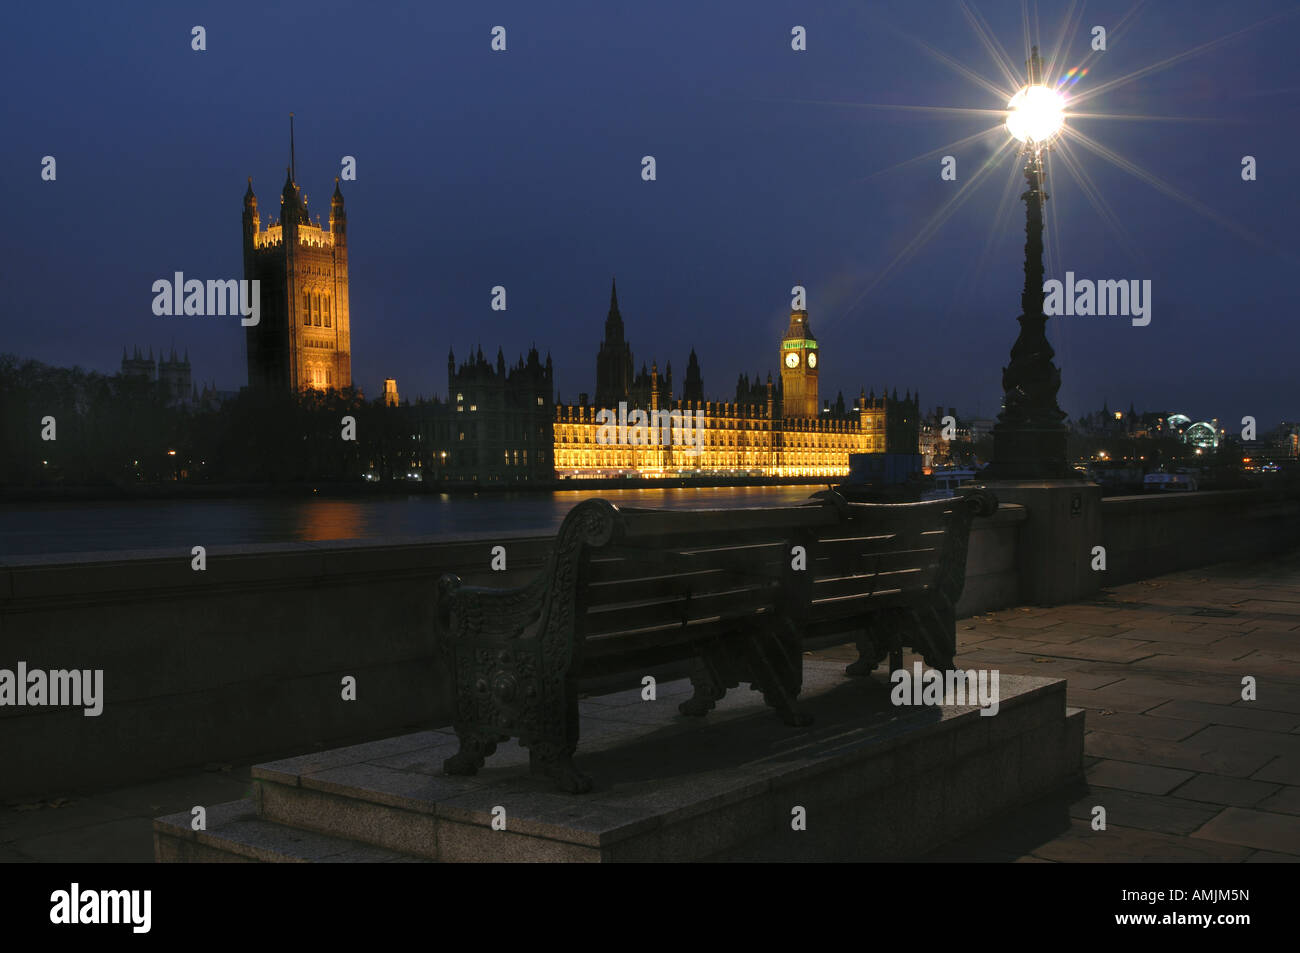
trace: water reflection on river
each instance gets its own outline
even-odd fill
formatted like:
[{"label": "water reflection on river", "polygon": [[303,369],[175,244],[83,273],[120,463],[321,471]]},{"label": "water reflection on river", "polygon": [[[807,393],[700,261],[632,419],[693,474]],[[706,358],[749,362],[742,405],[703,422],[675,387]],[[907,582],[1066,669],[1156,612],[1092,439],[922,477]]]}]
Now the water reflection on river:
[{"label": "water reflection on river", "polygon": [[802,501],[821,486],[615,489],[542,493],[498,493],[475,496],[425,495],[367,500],[335,499],[258,499],[4,504],[0,509],[0,559],[23,555],[124,550],[265,543],[353,539],[376,542],[399,541],[402,537],[480,533],[523,534],[556,530],[570,508],[585,499],[600,496],[622,505],[672,509],[779,505]]}]

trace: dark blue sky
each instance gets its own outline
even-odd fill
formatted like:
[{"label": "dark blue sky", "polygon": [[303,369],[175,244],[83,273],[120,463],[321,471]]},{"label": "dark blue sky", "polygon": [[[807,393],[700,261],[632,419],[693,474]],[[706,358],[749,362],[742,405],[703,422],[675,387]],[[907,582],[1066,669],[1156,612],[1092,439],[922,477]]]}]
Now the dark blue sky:
[{"label": "dark blue sky", "polygon": [[[240,199],[250,174],[265,216],[275,210],[288,156],[287,112],[297,112],[297,179],[323,219],[342,155],[358,158],[358,181],[344,184],[349,220],[354,381],[372,397],[394,375],[404,396],[444,394],[446,350],[551,350],[564,399],[590,390],[613,273],[636,362],[672,360],[679,386],[691,346],[699,352],[709,397],[730,399],[738,373],[774,370],[793,283],[808,286],[810,321],[823,346],[822,396],[886,383],[972,414],[995,415],[1020,298],[1023,206],[993,225],[1013,159],[1007,158],[905,266],[879,275],[991,151],[981,144],[956,148],[959,182],[941,182],[938,158],[892,167],[995,124],[995,120],[837,105],[863,103],[1001,108],[995,97],[918,50],[914,36],[1002,86],[1000,74],[953,2],[668,2],[333,4],[26,4],[8,10],[0,50],[4,90],[0,185],[5,213],[0,351],[115,372],[124,344],[188,347],[196,376],[233,390],[247,381],[238,319],[153,316],[151,284],[158,277],[241,278]],[[1195,417],[1299,419],[1296,232],[1300,217],[1300,82],[1295,78],[1300,16],[1291,15],[1097,97],[1087,111],[1199,118],[1196,122],[1078,120],[1080,129],[1265,243],[1261,246],[1075,146],[1126,235],[1116,234],[1058,162],[1050,185],[1049,228],[1060,230],[1059,267],[1083,277],[1151,279],[1152,324],[1138,329],[1122,318],[1064,317],[1049,322],[1064,378],[1060,403],[1072,416],[1101,405],[1182,410]],[[1156,2],[1092,61],[1080,92],[1299,6],[1275,0]],[[1019,3],[977,4],[1017,67],[1025,59]],[[1131,2],[1090,2],[1064,62],[1085,61],[1093,24],[1116,28]],[[1053,47],[1066,3],[1039,4],[1042,43]],[[507,286],[509,311],[490,311],[490,288]],[[507,27],[508,53],[488,49],[493,25]],[[790,51],[791,26],[808,28],[808,52]],[[1257,156],[1259,181],[1241,182],[1240,160]],[[207,28],[207,52],[190,51],[192,25]],[[641,181],[640,158],[657,157],[658,181]],[[40,160],[57,157],[58,181],[40,181]]]}]

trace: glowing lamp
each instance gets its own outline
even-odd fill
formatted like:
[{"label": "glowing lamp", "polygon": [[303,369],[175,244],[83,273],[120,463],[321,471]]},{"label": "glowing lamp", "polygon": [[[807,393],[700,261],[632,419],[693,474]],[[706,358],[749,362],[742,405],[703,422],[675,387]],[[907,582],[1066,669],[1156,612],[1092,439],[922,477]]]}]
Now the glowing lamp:
[{"label": "glowing lamp", "polygon": [[1062,97],[1054,91],[1041,85],[1030,85],[1020,90],[1009,101],[1006,122],[1007,129],[1013,137],[1024,143],[1041,144],[1048,142],[1060,132],[1064,123],[1064,103]]}]

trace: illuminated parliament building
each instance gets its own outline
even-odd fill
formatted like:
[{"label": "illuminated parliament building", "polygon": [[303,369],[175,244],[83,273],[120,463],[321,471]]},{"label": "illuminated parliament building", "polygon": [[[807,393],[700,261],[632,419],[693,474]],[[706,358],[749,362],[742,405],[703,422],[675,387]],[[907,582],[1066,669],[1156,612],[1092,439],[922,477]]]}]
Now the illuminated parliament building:
[{"label": "illuminated parliament building", "polygon": [[291,159],[281,197],[279,218],[263,229],[250,176],[243,202],[243,250],[245,279],[260,281],[260,323],[245,328],[249,387],[285,391],[346,388],[352,385],[346,213],[336,177],[327,230],[309,218],[306,196],[296,182],[291,139]]},{"label": "illuminated parliament building", "polygon": [[614,286],[597,361],[595,400],[554,406],[552,463],[557,478],[636,476],[651,478],[694,476],[846,477],[851,453],[891,452],[916,453],[919,428],[919,397],[910,393],[903,397],[862,393],[848,408],[841,395],[835,403],[819,400],[820,351],[805,310],[794,311],[779,345],[780,380],[740,377],[734,402],[705,401],[698,358],[692,350],[682,391],[674,393],[671,362],[661,375],[656,362],[634,375],[632,356]]}]

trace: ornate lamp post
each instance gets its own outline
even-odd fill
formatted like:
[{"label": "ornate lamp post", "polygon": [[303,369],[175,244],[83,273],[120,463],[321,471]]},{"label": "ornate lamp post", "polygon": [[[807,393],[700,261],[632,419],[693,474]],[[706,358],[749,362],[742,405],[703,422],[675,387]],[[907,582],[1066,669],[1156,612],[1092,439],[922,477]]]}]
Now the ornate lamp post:
[{"label": "ornate lamp post", "polygon": [[987,477],[1000,480],[1060,479],[1074,475],[1067,462],[1065,414],[1057,405],[1061,371],[1053,364],[1054,352],[1045,336],[1043,242],[1043,153],[1063,127],[1064,105],[1058,93],[1042,85],[1042,64],[1035,46],[1028,63],[1029,83],[1008,102],[1007,128],[1021,143],[1027,189],[1022,195],[1027,210],[1024,276],[1019,335],[1012,349],[1010,362],[1003,370],[1004,403],[993,431],[994,453]]}]

